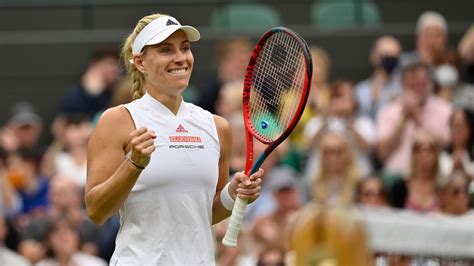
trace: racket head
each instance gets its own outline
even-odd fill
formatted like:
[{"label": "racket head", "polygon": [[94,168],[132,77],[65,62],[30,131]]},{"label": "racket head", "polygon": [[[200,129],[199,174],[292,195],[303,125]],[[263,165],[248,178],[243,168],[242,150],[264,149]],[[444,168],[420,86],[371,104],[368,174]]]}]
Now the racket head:
[{"label": "racket head", "polygon": [[275,27],[266,32],[257,43],[248,64],[245,77],[243,91],[243,113],[246,129],[254,137],[262,143],[278,145],[289,135],[296,125],[302,114],[308,98],[312,74],[312,66],[311,55],[307,44],[296,32],[284,27]]}]

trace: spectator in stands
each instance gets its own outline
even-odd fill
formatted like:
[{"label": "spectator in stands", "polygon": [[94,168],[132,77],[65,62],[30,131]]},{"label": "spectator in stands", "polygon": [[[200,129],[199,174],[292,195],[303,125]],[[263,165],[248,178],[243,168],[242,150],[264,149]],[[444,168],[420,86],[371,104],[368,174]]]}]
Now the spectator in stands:
[{"label": "spectator in stands", "polygon": [[457,70],[453,65],[447,64],[443,64],[438,66],[434,69],[433,78],[435,86],[435,91],[438,96],[443,99],[450,103],[454,102],[454,96],[456,92],[458,86],[459,78]]},{"label": "spectator in stands", "polygon": [[296,144],[297,148],[305,152],[308,150],[309,146],[304,136],[304,127],[310,120],[316,116],[326,112],[330,99],[330,87],[328,82],[331,68],[331,60],[327,51],[320,47],[314,46],[310,48],[312,58],[313,68],[312,83],[307,104],[300,120],[292,134],[290,135],[290,139]]},{"label": "spectator in stands", "polygon": [[406,179],[400,179],[395,182],[391,191],[391,196],[392,206],[399,208],[404,208],[415,211],[422,212],[432,212],[440,210],[440,203],[436,189],[436,182],[440,179],[438,163],[439,150],[439,146],[434,137],[426,131],[422,130],[418,130],[415,134],[413,147],[412,148],[410,173]]},{"label": "spectator in stands", "polygon": [[312,88],[312,92],[309,97],[309,105],[310,109],[314,112],[324,112],[329,105],[330,93],[329,78],[331,70],[331,60],[330,56],[326,50],[320,47],[314,46],[310,50],[311,52],[313,65]]},{"label": "spectator in stands", "polygon": [[91,118],[98,112],[105,109],[109,105],[112,93],[111,89],[120,76],[120,70],[118,60],[119,58],[117,49],[107,47],[103,48],[102,47],[94,51],[87,68],[78,85],[68,90],[60,104],[60,113],[87,113]]},{"label": "spectator in stands", "polygon": [[[370,158],[370,154],[376,142],[375,125],[369,117],[361,116],[357,115],[357,104],[351,82],[340,80],[334,82],[331,86],[331,90],[329,106],[327,112],[320,116],[315,117],[306,124],[304,133],[308,143],[313,147],[318,143],[323,135],[328,131],[337,132],[343,135],[349,140],[350,148],[355,154],[356,163],[361,175],[368,175],[372,170],[372,164]],[[307,167],[310,174],[313,169],[318,167],[318,155],[316,149],[316,153],[311,155],[310,162]]]},{"label": "spectator in stands", "polygon": [[469,210],[469,191],[468,191],[471,180],[468,176],[461,172],[458,172],[448,177],[443,179],[439,184],[441,207],[441,211],[446,214],[453,215],[461,215],[466,214]]},{"label": "spectator in stands", "polygon": [[13,151],[19,148],[34,150],[35,149],[42,153],[43,149],[39,143],[42,132],[43,124],[42,119],[36,111],[34,106],[28,102],[16,102],[11,108],[11,115],[7,122],[4,134],[4,138],[7,150],[8,151]]},{"label": "spectator in stands", "polygon": [[410,60],[410,57],[417,57],[425,63],[431,66],[436,66],[441,64],[447,50],[448,36],[448,28],[446,19],[438,12],[430,11],[424,11],[418,19],[416,27],[416,51],[404,55],[405,59]]},{"label": "spectator in stands", "polygon": [[99,258],[79,251],[80,241],[79,233],[74,225],[69,220],[62,218],[54,220],[49,224],[46,235],[46,240],[48,251],[47,258],[40,261],[36,265],[40,266],[61,265],[97,265],[95,266],[104,265],[108,265],[105,261]]},{"label": "spectator in stands", "polygon": [[418,60],[406,61],[402,67],[401,74],[402,92],[400,96],[392,102],[382,108],[379,113],[377,121],[378,151],[379,158],[384,162],[384,174],[389,175],[407,175],[411,159],[411,151],[414,140],[415,132],[419,129],[424,129],[433,135],[437,143],[443,146],[447,144],[449,140],[449,118],[452,112],[451,107],[448,103],[436,96],[433,96],[431,91],[432,83],[430,78],[428,66],[424,63]]},{"label": "spectator in stands", "polygon": [[54,157],[54,162],[55,174],[69,178],[73,178],[71,179],[83,188],[86,183],[86,175],[87,146],[89,138],[92,131],[92,125],[87,115],[83,114],[69,114],[66,118],[64,133],[64,146],[63,150],[58,152]]},{"label": "spectator in stands", "polygon": [[3,155],[4,154],[0,154],[0,183],[2,189],[0,197],[0,209],[3,215],[8,218],[14,217],[21,209],[21,204],[20,197],[17,190],[11,182],[10,177],[6,175],[6,171],[3,160],[4,160]]},{"label": "spectator in stands", "polygon": [[388,205],[387,196],[382,179],[377,176],[370,176],[360,180],[357,185],[356,192],[356,202],[362,206],[377,207],[383,207]]},{"label": "spectator in stands", "polygon": [[435,67],[433,73],[433,78],[435,86],[434,90],[436,94],[458,108],[464,108],[474,112],[474,85],[466,82],[462,79],[462,60],[456,50],[449,50],[447,53],[443,63],[440,65]]},{"label": "spectator in stands", "polygon": [[290,219],[299,208],[301,204],[301,198],[296,175],[291,168],[274,168],[279,170],[274,170],[268,180],[268,185],[270,189],[276,205],[274,211],[266,215],[261,216],[254,221],[251,231],[253,241],[256,246],[253,250],[258,254],[258,252],[267,248],[277,248],[283,250],[288,250],[286,239],[288,236],[289,223]]},{"label": "spectator in stands", "polygon": [[4,265],[6,266],[10,265],[21,266],[31,265],[29,261],[27,259],[13,251],[4,246],[5,240],[6,240],[7,232],[8,229],[4,219],[3,214],[0,214],[0,265]]},{"label": "spectator in stands", "polygon": [[243,80],[245,73],[253,47],[252,42],[246,38],[232,38],[230,39],[223,40],[218,43],[216,48],[217,66],[217,72],[215,76],[202,87],[199,99],[198,105],[214,114],[215,112],[215,105],[221,88],[226,82],[239,81]]},{"label": "spectator in stands", "polygon": [[284,266],[285,264],[285,252],[282,250],[277,248],[271,247],[269,247],[260,252],[260,253],[258,257],[257,266]]},{"label": "spectator in stands", "polygon": [[37,151],[25,149],[19,149],[17,152],[9,154],[6,160],[7,177],[19,192],[22,205],[21,214],[28,216],[33,215],[42,215],[49,208],[49,202],[47,196],[49,185],[47,178],[39,175],[39,163],[40,157]]},{"label": "spectator in stands", "polygon": [[117,106],[131,102],[133,100],[132,93],[133,82],[128,78],[120,78],[114,85],[112,89],[112,91],[111,100],[108,106],[104,109],[95,114],[91,122],[95,125],[104,111],[109,108]]},{"label": "spectator in stands", "polygon": [[450,145],[440,154],[439,160],[441,176],[446,177],[450,175],[454,172],[462,172],[467,175],[474,178],[474,135],[472,131],[474,126],[472,119],[467,110],[461,109],[455,109],[450,119],[451,135]]},{"label": "spectator in stands", "polygon": [[376,40],[372,48],[369,56],[369,60],[373,68],[373,72],[369,78],[356,84],[355,89],[360,114],[370,117],[374,120],[379,109],[400,93],[400,85],[399,76],[397,73],[398,60],[401,53],[401,46],[398,40],[394,36],[385,35]]},{"label": "spectator in stands", "polygon": [[45,240],[47,229],[51,221],[58,219],[65,219],[77,229],[81,237],[81,242],[79,249],[84,252],[93,255],[99,255],[99,246],[101,234],[98,226],[93,223],[88,217],[83,207],[83,190],[73,181],[69,178],[59,176],[55,176],[51,181],[48,197],[50,201],[51,205],[46,216],[40,217],[34,217],[30,219],[22,231],[24,241],[21,243],[22,251],[35,254],[41,252],[41,250],[36,250]]},{"label": "spectator in stands", "polygon": [[243,81],[233,81],[231,82],[227,82],[223,84],[218,96],[215,107],[216,114],[222,116],[228,120],[235,114],[242,116],[242,99]]},{"label": "spectator in stands", "polygon": [[319,153],[321,157],[321,162],[316,175],[310,181],[312,184],[313,196],[318,203],[329,206],[350,206],[354,201],[356,186],[360,176],[354,157],[347,139],[344,135],[336,132],[327,132],[322,135],[319,147]]},{"label": "spectator in stands", "polygon": [[464,80],[470,84],[474,84],[474,25],[473,24],[466,32],[460,41],[458,46],[458,50],[462,61],[463,67],[463,72]]}]

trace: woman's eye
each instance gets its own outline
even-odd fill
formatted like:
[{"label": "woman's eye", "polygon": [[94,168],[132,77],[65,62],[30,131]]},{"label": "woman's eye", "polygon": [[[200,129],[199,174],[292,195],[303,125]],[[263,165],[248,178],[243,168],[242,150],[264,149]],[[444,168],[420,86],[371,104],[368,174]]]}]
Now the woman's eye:
[{"label": "woman's eye", "polygon": [[186,52],[191,50],[191,47],[189,46],[184,46],[182,49],[183,52]]},{"label": "woman's eye", "polygon": [[163,49],[162,47],[159,51],[159,53],[171,53],[172,51],[172,49],[168,47],[164,47]]}]

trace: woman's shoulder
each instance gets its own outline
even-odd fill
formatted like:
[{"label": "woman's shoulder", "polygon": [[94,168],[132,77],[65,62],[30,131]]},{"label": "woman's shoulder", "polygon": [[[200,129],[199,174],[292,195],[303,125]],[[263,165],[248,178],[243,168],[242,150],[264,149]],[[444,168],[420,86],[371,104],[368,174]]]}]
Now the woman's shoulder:
[{"label": "woman's shoulder", "polygon": [[216,126],[218,130],[230,130],[230,125],[228,121],[224,118],[218,115],[216,115],[214,114],[213,116]]},{"label": "woman's shoulder", "polygon": [[117,129],[112,126],[118,126],[122,127],[128,123],[132,126],[133,126],[133,121],[129,112],[124,106],[118,106],[107,109],[103,112],[98,121],[96,127],[101,127],[99,126],[110,128],[111,130],[115,130]]},{"label": "woman's shoulder", "polygon": [[102,114],[97,123],[94,129],[94,131],[91,137],[96,137],[101,136],[105,137],[110,140],[111,137],[113,137],[117,140],[124,141],[122,140],[128,139],[129,133],[136,129],[134,123],[130,113],[124,106],[117,106],[108,109]]}]

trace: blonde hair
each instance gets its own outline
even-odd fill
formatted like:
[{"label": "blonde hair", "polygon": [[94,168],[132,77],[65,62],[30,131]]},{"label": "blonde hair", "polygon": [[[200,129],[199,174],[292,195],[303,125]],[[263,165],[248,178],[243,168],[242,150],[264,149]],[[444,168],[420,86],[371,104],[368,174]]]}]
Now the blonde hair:
[{"label": "blonde hair", "polygon": [[145,75],[137,69],[135,65],[131,61],[133,58],[132,50],[132,46],[133,42],[137,36],[143,28],[154,20],[164,15],[160,13],[156,13],[144,17],[140,19],[132,32],[126,39],[122,47],[121,56],[125,66],[127,72],[132,83],[132,90],[133,100],[140,98],[145,94]]},{"label": "blonde hair", "polygon": [[436,154],[434,163],[430,173],[433,177],[433,182],[436,182],[441,176],[438,157],[439,157],[440,149],[439,144],[431,133],[423,129],[420,129],[415,132],[414,141],[412,146],[411,153],[412,158],[408,176],[406,177],[409,179],[413,179],[415,174],[418,167],[419,162],[413,158],[415,154],[423,143],[429,143],[433,148]]},{"label": "blonde hair", "polygon": [[329,73],[330,73],[331,68],[331,64],[332,64],[330,56],[326,50],[320,47],[316,46],[312,46],[310,49],[311,54],[318,59],[325,65],[328,74]]},{"label": "blonde hair", "polygon": [[[324,138],[330,135],[337,136],[344,144],[345,156],[347,160],[344,165],[344,171],[341,189],[337,198],[336,205],[340,207],[346,207],[353,204],[355,197],[355,193],[359,177],[359,172],[353,151],[343,135],[333,132],[325,133],[325,135],[321,141],[322,144]],[[313,179],[313,191],[314,199],[322,205],[330,205],[334,202],[328,202],[329,196],[329,178],[326,167],[321,162],[320,171]],[[320,162],[324,161],[323,145],[319,145]]]}]

